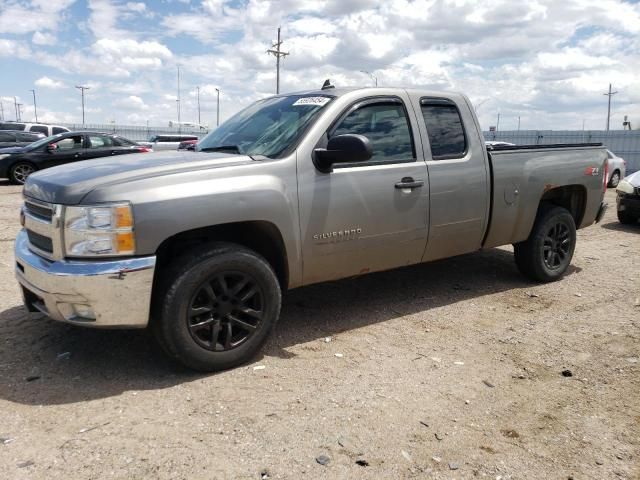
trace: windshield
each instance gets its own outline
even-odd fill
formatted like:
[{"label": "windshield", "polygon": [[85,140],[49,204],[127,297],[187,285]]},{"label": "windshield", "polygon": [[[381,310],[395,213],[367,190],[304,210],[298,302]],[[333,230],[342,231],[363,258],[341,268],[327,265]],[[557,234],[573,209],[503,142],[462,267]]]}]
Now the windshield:
[{"label": "windshield", "polygon": [[256,102],[229,119],[199,142],[196,150],[203,151],[224,151],[248,155],[260,155],[276,159],[290,148],[295,146],[301,136],[318,114],[333,98],[329,96],[309,95],[292,95],[288,96],[274,97]]},{"label": "windshield", "polygon": [[57,139],[63,135],[64,134],[57,134],[44,138],[32,143],[25,147],[26,150],[29,151],[36,149],[44,145],[49,143],[54,140]]}]

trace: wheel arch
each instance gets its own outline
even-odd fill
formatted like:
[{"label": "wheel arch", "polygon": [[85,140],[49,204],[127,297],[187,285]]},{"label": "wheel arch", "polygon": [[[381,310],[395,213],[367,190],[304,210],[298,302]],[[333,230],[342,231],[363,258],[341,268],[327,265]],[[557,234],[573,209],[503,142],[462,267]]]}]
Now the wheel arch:
[{"label": "wheel arch", "polygon": [[172,260],[180,256],[191,248],[210,242],[226,242],[238,244],[250,249],[264,257],[274,270],[282,289],[287,290],[289,283],[289,271],[286,247],[280,230],[272,222],[256,220],[221,224],[188,230],[180,232],[164,240],[158,247],[156,251],[157,263],[157,268],[161,270],[169,265]]},{"label": "wheel arch", "polygon": [[587,201],[587,190],[585,186],[577,184],[556,187],[546,190],[543,194],[539,202],[537,214],[540,214],[541,210],[549,205],[553,205],[565,208],[572,216],[577,227],[581,224],[585,213]]}]

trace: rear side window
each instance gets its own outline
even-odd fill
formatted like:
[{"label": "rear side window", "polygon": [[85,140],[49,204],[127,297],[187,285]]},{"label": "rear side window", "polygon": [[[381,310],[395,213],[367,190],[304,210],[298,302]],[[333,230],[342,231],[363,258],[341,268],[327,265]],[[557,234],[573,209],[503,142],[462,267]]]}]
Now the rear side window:
[{"label": "rear side window", "polygon": [[132,146],[136,145],[135,143],[129,140],[122,137],[112,137],[113,143],[117,146]]},{"label": "rear side window", "polygon": [[15,137],[13,134],[0,132],[0,142],[15,142]]},{"label": "rear side window", "polygon": [[364,163],[375,162],[392,162],[413,161],[415,158],[410,127],[403,105],[398,102],[383,101],[367,104],[352,111],[345,117],[331,134],[331,137],[344,134],[359,134],[368,138],[372,145],[373,153],[371,160]]},{"label": "rear side window", "polygon": [[60,127],[53,127],[52,130],[52,134],[54,135],[67,132],[69,131],[68,129]]},{"label": "rear side window", "polygon": [[461,117],[457,107],[452,103],[446,100],[441,100],[423,100],[421,103],[421,108],[427,130],[431,148],[432,158],[438,160],[460,158],[466,154],[467,150],[467,141]]},{"label": "rear side window", "polygon": [[47,126],[39,125],[34,125],[29,128],[30,133],[31,132],[37,132],[45,134],[47,136],[49,135]]}]

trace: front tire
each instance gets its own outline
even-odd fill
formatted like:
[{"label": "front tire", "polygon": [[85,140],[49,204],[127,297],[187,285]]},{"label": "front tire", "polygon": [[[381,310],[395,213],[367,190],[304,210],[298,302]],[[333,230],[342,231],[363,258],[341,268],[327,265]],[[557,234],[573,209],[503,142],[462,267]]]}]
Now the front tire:
[{"label": "front tire", "polygon": [[635,217],[628,214],[627,212],[618,210],[617,215],[618,219],[621,224],[633,224],[637,222],[638,218]]},{"label": "front tire", "polygon": [[16,164],[12,165],[9,171],[9,179],[12,184],[23,185],[26,181],[29,175],[31,175],[36,169],[34,165],[28,162],[17,162]]},{"label": "front tire", "polygon": [[232,368],[248,361],[256,354],[279,318],[281,303],[281,292],[277,277],[266,260],[251,250],[235,244],[217,243],[201,248],[174,262],[168,270],[160,273],[163,279],[158,286],[157,294],[154,298],[154,314],[152,320],[152,328],[159,343],[174,360],[197,371],[210,372]]},{"label": "front tire", "polygon": [[570,264],[576,246],[576,229],[574,220],[571,214],[564,208],[555,206],[543,206],[539,212],[529,237],[526,241],[515,244],[514,249],[515,261],[522,274],[535,281],[550,282],[560,279]]}]

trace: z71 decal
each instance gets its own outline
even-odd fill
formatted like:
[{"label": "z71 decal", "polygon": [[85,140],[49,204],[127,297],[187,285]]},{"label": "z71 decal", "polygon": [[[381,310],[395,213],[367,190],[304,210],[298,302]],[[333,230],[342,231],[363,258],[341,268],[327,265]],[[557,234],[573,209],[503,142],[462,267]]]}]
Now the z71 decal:
[{"label": "z71 decal", "polygon": [[584,172],[584,175],[591,176],[599,176],[600,172],[600,169],[597,167],[587,167]]}]

